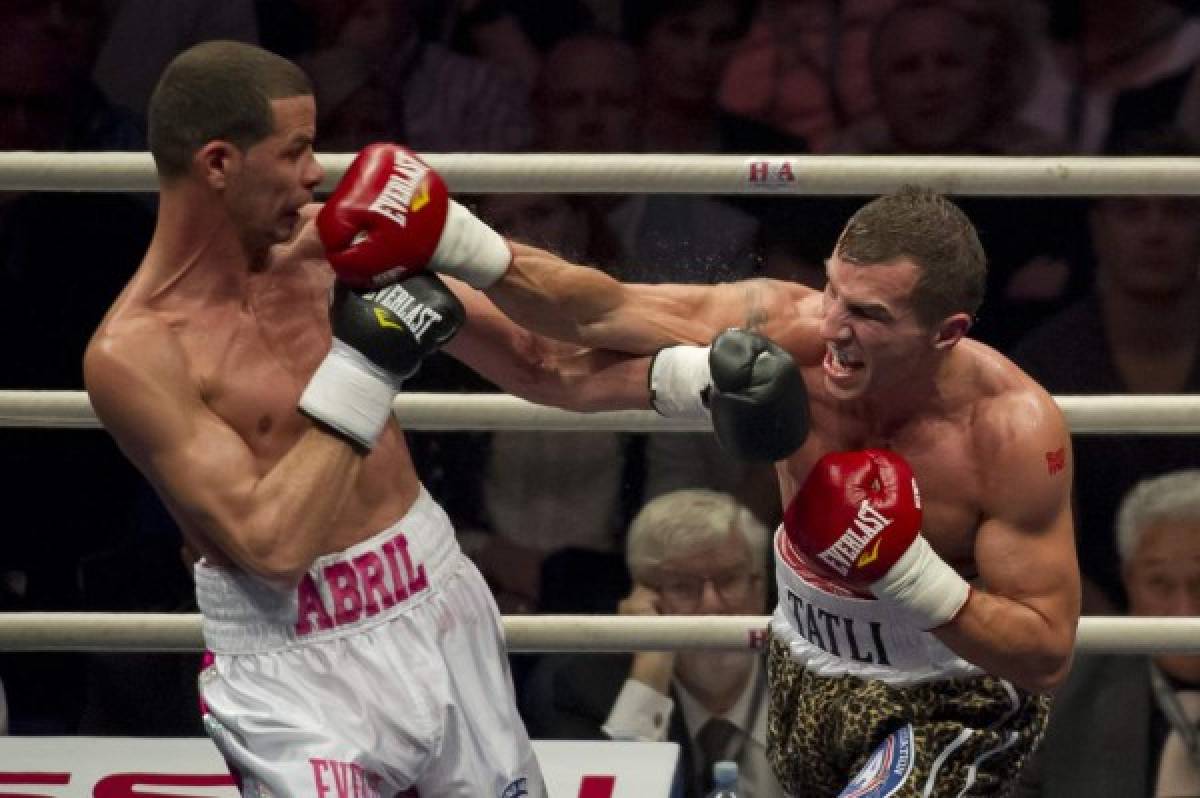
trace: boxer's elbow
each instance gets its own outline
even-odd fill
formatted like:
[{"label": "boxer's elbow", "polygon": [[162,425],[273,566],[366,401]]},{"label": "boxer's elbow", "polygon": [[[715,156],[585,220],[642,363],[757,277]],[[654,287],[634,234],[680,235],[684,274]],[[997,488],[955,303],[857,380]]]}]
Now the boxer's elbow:
[{"label": "boxer's elbow", "polygon": [[[1074,639],[1073,630],[1048,629],[1040,638],[1035,637],[1036,643],[1016,655],[1012,661],[1014,673],[1011,678],[1015,684],[1033,693],[1049,694],[1058,689],[1065,681],[1069,673],[1073,657]],[[1014,647],[1013,652],[1019,652],[1018,648]]]},{"label": "boxer's elbow", "polygon": [[307,563],[301,563],[299,559],[285,552],[256,549],[243,549],[235,558],[236,563],[246,572],[261,581],[282,590],[290,589],[298,585],[307,570]]},{"label": "boxer's elbow", "polygon": [[281,591],[289,591],[297,587],[307,571],[307,566],[301,566],[292,562],[268,561],[258,561],[250,570],[253,575],[261,581]]},{"label": "boxer's elbow", "polygon": [[1047,654],[1031,657],[1021,680],[1014,680],[1018,685],[1031,692],[1042,694],[1050,694],[1057,690],[1065,681],[1069,673],[1072,659],[1069,650],[1065,655],[1059,654]]},{"label": "boxer's elbow", "polygon": [[288,535],[273,526],[258,528],[244,528],[238,544],[230,553],[237,564],[244,570],[261,581],[282,590],[291,589],[298,585],[312,563],[315,554],[307,547],[297,545],[301,536],[294,534]]},{"label": "boxer's elbow", "polygon": [[1049,693],[1059,688],[1065,681],[1070,671],[1075,647],[1078,614],[1056,613],[1048,613],[1042,616],[1043,624],[1040,635],[1035,637],[1039,642],[1030,659],[1033,665],[1031,669],[1032,681],[1029,689],[1041,693]]}]

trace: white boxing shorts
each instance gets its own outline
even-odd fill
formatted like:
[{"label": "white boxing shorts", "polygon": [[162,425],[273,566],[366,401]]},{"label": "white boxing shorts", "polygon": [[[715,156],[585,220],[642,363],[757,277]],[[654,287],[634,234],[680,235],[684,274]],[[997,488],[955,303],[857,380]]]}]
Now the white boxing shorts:
[{"label": "white boxing shorts", "polygon": [[197,595],[211,662],[199,676],[206,728],[238,780],[243,796],[391,798],[399,794],[422,798],[540,798],[546,791],[527,733],[517,713],[499,613],[484,579],[460,550],[444,510],[423,489],[409,512],[390,528],[346,550],[317,559],[295,591],[280,592],[241,572],[199,563],[195,569]]}]

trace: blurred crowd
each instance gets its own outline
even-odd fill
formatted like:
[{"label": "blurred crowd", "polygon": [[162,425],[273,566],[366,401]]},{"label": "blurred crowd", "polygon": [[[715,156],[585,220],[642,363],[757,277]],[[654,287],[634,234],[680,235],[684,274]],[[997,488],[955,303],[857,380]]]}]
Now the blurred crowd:
[{"label": "blurred crowd", "polygon": [[[319,152],[352,152],[377,139],[399,141],[420,152],[473,152],[1200,156],[1200,8],[1166,0],[322,0],[15,0],[0,4],[0,150],[146,150],[144,109],[161,68],[180,50],[207,38],[250,41],[298,61],[311,77],[317,101]],[[1008,354],[1055,394],[1176,394],[1200,390],[1200,199],[1149,195],[1114,198],[957,198],[977,226],[990,260],[989,292],[973,335]],[[779,522],[773,473],[728,460],[708,434],[594,432],[409,433],[419,468],[432,494],[446,507],[506,613],[635,611],[645,579],[628,548],[630,523],[660,496],[727,496],[769,530]],[[103,431],[1,430],[0,457],[11,520],[0,558],[0,610],[194,611],[190,579],[175,525]],[[636,282],[715,282],[765,276],[821,285],[834,234],[863,198],[513,194],[466,197],[496,230]],[[85,342],[150,240],[155,197],[149,194],[0,192],[0,323],[10,328],[0,374],[3,389],[82,389],[80,363]],[[11,734],[199,734],[192,654],[0,654]],[[1121,499],[1142,480],[1200,465],[1200,446],[1190,437],[1076,436],[1076,519],[1087,615],[1130,610],[1131,574],[1114,535]],[[533,732],[554,727],[552,685],[582,666],[525,655],[512,663]],[[738,613],[765,612],[771,586],[760,565],[748,565],[756,581],[678,590],[678,612],[723,610],[710,602],[736,599]],[[430,360],[405,390],[478,393],[494,388],[440,355]],[[732,669],[752,681],[758,670]]]}]

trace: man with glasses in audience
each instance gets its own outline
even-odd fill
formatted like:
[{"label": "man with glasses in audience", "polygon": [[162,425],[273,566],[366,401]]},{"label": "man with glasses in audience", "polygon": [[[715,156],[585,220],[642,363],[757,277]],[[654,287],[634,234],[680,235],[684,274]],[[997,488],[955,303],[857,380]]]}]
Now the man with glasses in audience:
[{"label": "man with glasses in audience", "polygon": [[[726,758],[740,763],[740,794],[752,798],[772,798],[784,795],[766,760],[766,670],[762,655],[740,651],[688,650],[675,652],[645,651],[612,655],[578,654],[545,658],[525,687],[525,718],[531,734],[538,738],[613,739],[678,742],[681,747],[682,796],[703,796],[710,786],[712,763]],[[625,556],[635,586],[618,608],[622,615],[754,615],[766,613],[768,537],[765,526],[729,494],[691,488],[664,494],[647,503],[630,524]]]}]

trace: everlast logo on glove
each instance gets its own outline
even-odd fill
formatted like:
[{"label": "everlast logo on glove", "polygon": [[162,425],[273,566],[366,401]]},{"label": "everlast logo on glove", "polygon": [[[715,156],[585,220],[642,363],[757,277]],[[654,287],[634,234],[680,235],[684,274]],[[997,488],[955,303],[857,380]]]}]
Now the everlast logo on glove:
[{"label": "everlast logo on glove", "polygon": [[409,212],[418,212],[429,200],[428,176],[430,171],[427,165],[399,150],[393,159],[392,172],[381,191],[368,208],[370,212],[378,213],[387,217],[400,226],[406,226]]},{"label": "everlast logo on glove", "polygon": [[851,524],[831,546],[817,554],[818,559],[842,577],[846,577],[853,566],[864,567],[874,561],[878,555],[878,542],[872,551],[862,553],[870,543],[877,540],[879,535],[893,521],[878,512],[865,498],[860,504],[858,511]]},{"label": "everlast logo on glove", "polygon": [[415,339],[420,342],[432,325],[441,321],[443,316],[432,308],[420,302],[399,284],[395,284],[364,296],[383,307],[375,309],[375,314],[380,326],[399,328],[382,309],[385,308],[401,321]]}]

